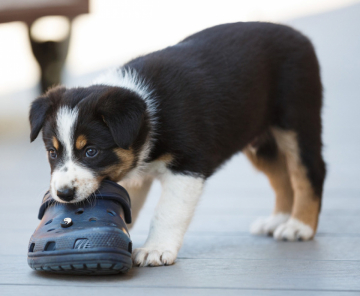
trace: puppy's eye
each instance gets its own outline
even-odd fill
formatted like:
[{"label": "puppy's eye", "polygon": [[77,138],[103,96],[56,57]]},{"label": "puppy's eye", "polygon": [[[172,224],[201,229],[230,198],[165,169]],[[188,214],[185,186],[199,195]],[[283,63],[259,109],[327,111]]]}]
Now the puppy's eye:
[{"label": "puppy's eye", "polygon": [[52,149],[48,151],[49,153],[50,158],[54,159],[57,158],[57,154],[56,150]]},{"label": "puppy's eye", "polygon": [[99,151],[95,148],[88,148],[86,151],[86,157],[90,157],[91,158],[96,156],[98,152]]}]

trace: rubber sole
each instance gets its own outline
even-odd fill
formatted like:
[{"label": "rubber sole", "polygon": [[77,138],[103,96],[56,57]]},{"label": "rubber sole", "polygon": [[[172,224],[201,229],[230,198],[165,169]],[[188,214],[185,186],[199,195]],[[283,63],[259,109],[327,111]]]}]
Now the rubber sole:
[{"label": "rubber sole", "polygon": [[57,254],[45,254],[28,256],[28,263],[31,268],[37,271],[43,271],[61,274],[82,275],[103,275],[125,273],[132,267],[131,253],[120,250],[115,251],[103,250],[92,250],[89,252],[77,252],[71,253],[58,251]]}]

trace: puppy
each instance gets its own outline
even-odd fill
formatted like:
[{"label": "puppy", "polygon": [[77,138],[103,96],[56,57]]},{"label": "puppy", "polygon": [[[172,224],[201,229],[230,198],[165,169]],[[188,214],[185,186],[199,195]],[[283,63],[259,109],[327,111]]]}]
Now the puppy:
[{"label": "puppy", "polygon": [[134,265],[147,266],[169,265],[174,262],[203,189],[205,180],[237,152],[243,151],[255,166],[267,175],[276,195],[275,209],[269,218],[255,222],[251,229],[254,234],[271,234],[278,240],[310,240],[316,232],[325,175],[325,165],[322,157],[321,124],[322,89],[317,58],[309,40],[300,33],[286,26],[257,22],[218,25],[195,34],[175,45],[135,59],[118,69],[106,73],[91,86],[67,89],[61,86],[53,88],[32,103],[30,113],[31,141],[35,140],[41,130],[51,168],[51,195],[59,202],[75,203],[82,201],[98,188],[101,181],[106,178],[120,183],[128,190],[132,200],[133,219],[136,219],[154,178],[160,180],[163,190],[152,221],[148,238],[144,246],[133,252]]}]

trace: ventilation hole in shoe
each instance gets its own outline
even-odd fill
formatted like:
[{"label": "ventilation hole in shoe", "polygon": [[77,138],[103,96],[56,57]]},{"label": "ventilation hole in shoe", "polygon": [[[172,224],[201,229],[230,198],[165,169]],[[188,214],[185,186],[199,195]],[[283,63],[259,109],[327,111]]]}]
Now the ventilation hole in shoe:
[{"label": "ventilation hole in shoe", "polygon": [[132,253],[132,242],[129,242],[128,247],[128,252]]},{"label": "ventilation hole in shoe", "polygon": [[83,208],[80,208],[76,210],[75,214],[79,215],[82,214],[83,214],[84,210]]},{"label": "ventilation hole in shoe", "polygon": [[48,232],[50,232],[56,229],[53,228],[48,230],[46,231]]},{"label": "ventilation hole in shoe", "polygon": [[97,218],[93,217],[88,220],[91,222],[96,222],[97,220]]},{"label": "ventilation hole in shoe", "polygon": [[29,252],[33,252],[35,245],[35,243],[31,243],[30,247],[29,248]]},{"label": "ventilation hole in shoe", "polygon": [[48,221],[44,224],[47,225],[49,224],[52,223],[53,219],[52,219]]},{"label": "ventilation hole in shoe", "polygon": [[116,213],[115,212],[111,210],[107,210],[107,213],[112,216],[116,216]]},{"label": "ventilation hole in shoe", "polygon": [[49,241],[51,242],[47,242],[46,247],[45,245],[44,251],[54,251],[56,246],[56,243],[53,241]]}]

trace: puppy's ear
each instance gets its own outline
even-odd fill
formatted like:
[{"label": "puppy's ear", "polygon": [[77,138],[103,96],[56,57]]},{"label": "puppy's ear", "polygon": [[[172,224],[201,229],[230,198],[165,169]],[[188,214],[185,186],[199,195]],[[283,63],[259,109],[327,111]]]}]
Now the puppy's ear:
[{"label": "puppy's ear", "polygon": [[46,114],[50,106],[50,99],[46,96],[41,96],[32,102],[30,110],[29,119],[31,128],[30,141],[33,142],[37,137],[39,133],[43,126]]},{"label": "puppy's ear", "polygon": [[119,88],[111,88],[99,98],[97,109],[103,119],[109,128],[116,144],[123,149],[129,149],[131,145],[135,140],[139,132],[145,116],[146,106],[145,102],[136,94],[125,89]]},{"label": "puppy's ear", "polygon": [[41,96],[33,101],[30,108],[29,118],[31,129],[30,139],[32,143],[37,137],[39,133],[42,128],[47,114],[51,106],[56,102],[60,100],[61,96],[66,89],[63,87],[56,87],[49,90],[45,95]]}]

